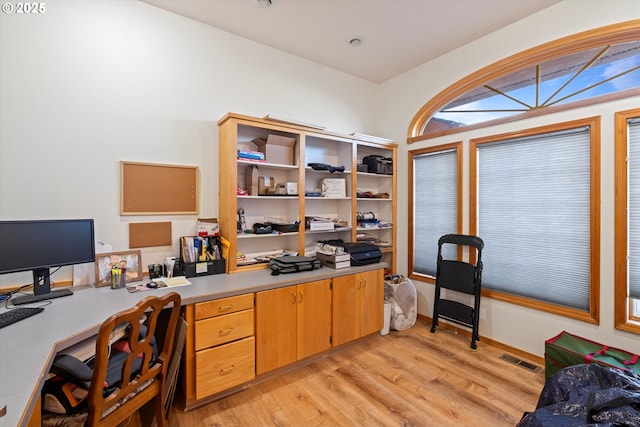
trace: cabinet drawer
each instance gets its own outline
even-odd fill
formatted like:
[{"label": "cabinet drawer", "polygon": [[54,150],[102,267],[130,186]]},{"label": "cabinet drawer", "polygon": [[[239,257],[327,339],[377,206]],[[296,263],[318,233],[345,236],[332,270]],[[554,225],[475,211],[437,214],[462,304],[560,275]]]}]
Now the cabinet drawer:
[{"label": "cabinet drawer", "polygon": [[233,341],[250,336],[254,334],[254,310],[250,309],[232,314],[196,321],[195,330],[195,351]]},{"label": "cabinet drawer", "polygon": [[243,340],[196,352],[196,399],[201,399],[251,380],[255,377],[255,337],[250,337]]},{"label": "cabinet drawer", "polygon": [[195,320],[199,320],[214,316],[218,316],[244,310],[251,308],[253,308],[254,300],[254,294],[246,294],[243,295],[204,302],[195,304]]}]

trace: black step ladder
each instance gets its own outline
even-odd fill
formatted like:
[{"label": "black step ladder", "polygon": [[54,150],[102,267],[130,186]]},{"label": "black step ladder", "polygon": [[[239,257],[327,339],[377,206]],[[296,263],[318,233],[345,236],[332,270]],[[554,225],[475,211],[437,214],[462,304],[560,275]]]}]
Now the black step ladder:
[{"label": "black step ladder", "polygon": [[[483,240],[477,236],[454,234],[448,234],[441,237],[438,242],[438,251],[435,296],[431,332],[435,334],[439,317],[472,329],[471,338],[471,349],[477,349],[475,341],[480,339],[478,331],[482,268],[481,253],[484,246]],[[445,289],[475,296],[473,306],[447,299],[441,299],[441,289]],[[453,259],[445,259],[442,251],[444,244],[451,244],[457,246]],[[469,247],[469,262],[460,261],[458,257],[460,256],[462,247]]]}]

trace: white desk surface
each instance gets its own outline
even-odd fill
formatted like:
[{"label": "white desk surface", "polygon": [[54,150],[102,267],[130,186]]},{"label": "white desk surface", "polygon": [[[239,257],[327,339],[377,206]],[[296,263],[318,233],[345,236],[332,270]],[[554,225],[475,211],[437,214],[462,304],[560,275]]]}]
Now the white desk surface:
[{"label": "white desk surface", "polygon": [[[309,272],[272,276],[269,270],[257,270],[239,273],[214,275],[189,278],[191,285],[157,289],[143,292],[129,293],[125,288],[113,290],[108,287],[96,288],[92,286],[73,288],[74,295],[53,299],[43,312],[9,326],[0,329],[0,409],[6,405],[6,415],[0,417],[0,427],[26,426],[51,364],[57,352],[85,339],[96,335],[99,327],[110,315],[133,306],[144,297],[175,291],[181,295],[183,305],[286,286],[386,267],[384,262],[367,266],[338,269],[322,268]],[[0,304],[0,312],[6,311],[3,300]],[[41,302],[26,306],[39,306],[47,302]]]}]

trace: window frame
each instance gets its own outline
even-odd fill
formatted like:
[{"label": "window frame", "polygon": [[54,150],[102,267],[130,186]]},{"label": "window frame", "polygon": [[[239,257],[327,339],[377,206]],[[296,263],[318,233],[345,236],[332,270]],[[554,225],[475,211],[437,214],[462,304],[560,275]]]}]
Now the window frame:
[{"label": "window frame", "polygon": [[590,126],[590,244],[590,261],[589,310],[585,311],[553,304],[483,288],[482,295],[490,298],[595,324],[599,324],[600,286],[600,146],[601,135],[600,116],[592,117],[506,133],[471,139],[469,146],[469,165],[470,183],[469,206],[469,233],[475,235],[478,231],[477,223],[478,219],[477,204],[478,200],[477,189],[477,146],[482,144],[552,132],[586,126]]},{"label": "window frame", "polygon": [[414,193],[415,189],[414,182],[414,157],[426,154],[452,150],[456,150],[457,164],[457,204],[457,233],[462,233],[463,221],[462,210],[463,196],[463,180],[464,176],[463,169],[463,141],[449,143],[416,149],[408,151],[408,213],[409,217],[408,226],[408,273],[409,278],[428,282],[429,283],[435,283],[435,277],[420,273],[414,272],[414,243],[415,222],[414,211]]},{"label": "window frame", "polygon": [[525,113],[509,117],[423,135],[422,130],[437,111],[457,98],[479,86],[485,85],[498,78],[549,60],[609,44],[614,44],[640,40],[640,19],[610,25],[575,34],[534,47],[498,61],[479,70],[457,81],[430,99],[414,116],[408,128],[407,144],[446,135],[494,126],[498,124],[514,122],[523,119],[575,109],[586,106],[634,96],[640,96],[640,89],[632,89],[566,104],[533,110]]},{"label": "window frame", "polygon": [[615,134],[614,142],[615,150],[615,169],[614,176],[615,188],[614,233],[615,237],[614,250],[614,264],[615,268],[614,279],[614,323],[616,329],[640,334],[640,322],[632,318],[631,301],[628,297],[628,270],[627,257],[628,235],[628,218],[627,214],[628,204],[628,166],[627,162],[628,152],[628,119],[640,118],[640,108],[623,111],[616,112],[614,116]]}]

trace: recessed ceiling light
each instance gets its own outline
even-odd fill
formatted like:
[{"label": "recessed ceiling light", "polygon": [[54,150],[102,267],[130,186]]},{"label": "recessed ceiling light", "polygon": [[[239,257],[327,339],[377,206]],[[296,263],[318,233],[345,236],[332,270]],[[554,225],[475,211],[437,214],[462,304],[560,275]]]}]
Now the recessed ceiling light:
[{"label": "recessed ceiling light", "polygon": [[258,3],[260,7],[265,8],[267,8],[271,6],[272,2],[272,0],[257,0]]},{"label": "recessed ceiling light", "polygon": [[359,37],[354,37],[350,39],[348,43],[350,47],[356,47],[362,44],[362,39]]}]

